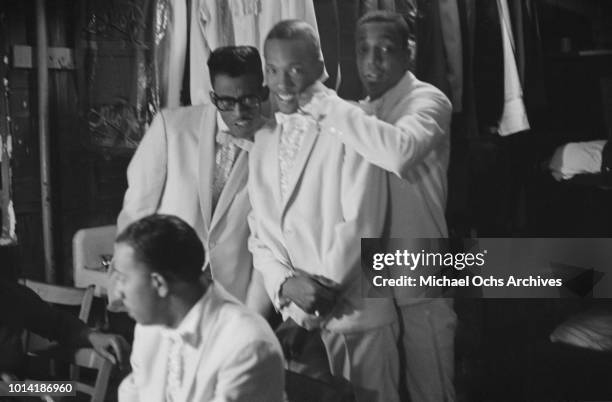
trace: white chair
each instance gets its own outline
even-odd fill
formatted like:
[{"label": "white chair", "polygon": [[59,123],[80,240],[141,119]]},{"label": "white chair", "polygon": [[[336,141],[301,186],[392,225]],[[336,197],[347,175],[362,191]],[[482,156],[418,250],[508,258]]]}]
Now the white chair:
[{"label": "white chair", "polygon": [[82,229],[76,232],[73,238],[73,258],[74,280],[75,286],[82,287],[84,286],[95,285],[95,296],[101,296],[105,294],[108,280],[108,269],[113,253],[113,246],[116,233],[116,226],[112,225]]}]

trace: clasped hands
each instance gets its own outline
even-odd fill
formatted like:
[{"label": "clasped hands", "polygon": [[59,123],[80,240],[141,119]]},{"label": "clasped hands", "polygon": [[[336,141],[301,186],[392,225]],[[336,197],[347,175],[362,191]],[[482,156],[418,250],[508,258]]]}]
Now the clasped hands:
[{"label": "clasped hands", "polygon": [[340,292],[340,285],[337,283],[321,275],[313,275],[303,272],[299,272],[294,276],[290,277],[281,285],[280,294],[281,301],[289,301],[294,303],[306,313],[317,316],[324,316],[330,313],[335,306]]}]

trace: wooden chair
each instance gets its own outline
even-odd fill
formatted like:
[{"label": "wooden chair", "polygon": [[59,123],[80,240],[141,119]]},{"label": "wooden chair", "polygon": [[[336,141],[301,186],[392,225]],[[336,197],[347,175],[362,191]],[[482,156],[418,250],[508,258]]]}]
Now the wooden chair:
[{"label": "wooden chair", "polygon": [[[95,377],[89,378],[89,382],[83,380],[83,370],[72,370],[69,380],[74,382],[76,392],[82,394],[89,396],[89,402],[104,402],[106,399],[106,394],[109,381],[113,367],[113,364],[99,355],[91,348],[72,349],[56,347],[52,348],[40,353],[40,357],[69,364],[80,369],[87,369],[96,371]],[[62,397],[54,397],[49,400],[58,401],[63,401]],[[54,377],[52,380],[63,380]],[[67,400],[73,400],[73,397],[68,397]]]},{"label": "wooden chair", "polygon": [[[90,402],[100,402],[104,401],[113,364],[100,356],[91,348],[72,349],[62,348],[35,334],[29,333],[26,336],[25,350],[39,360],[45,360],[50,362],[52,367],[57,363],[70,364],[70,380],[76,382],[76,391],[91,396]],[[26,279],[22,283],[31,289],[45,301],[55,305],[75,307],[79,309],[78,318],[87,324],[89,319],[94,293],[94,285],[84,288],[75,288],[48,284]],[[81,368],[97,370],[93,385],[83,382],[81,378],[83,374]],[[52,376],[55,369],[51,368]]]},{"label": "wooden chair", "polygon": [[[78,318],[86,323],[88,322],[94,295],[94,287],[90,286],[86,288],[75,288],[49,284],[26,279],[22,283],[40,296],[45,301],[51,304],[66,306],[78,307],[79,311]],[[27,352],[34,352],[38,350],[43,350],[53,345],[53,343],[35,334],[27,333],[24,345]]]},{"label": "wooden chair", "polygon": [[90,348],[78,349],[74,354],[73,364],[79,367],[98,370],[93,386],[81,381],[79,378],[72,378],[76,383],[77,391],[91,396],[90,402],[103,402],[106,398],[106,392],[113,365],[110,361],[102,357]]}]

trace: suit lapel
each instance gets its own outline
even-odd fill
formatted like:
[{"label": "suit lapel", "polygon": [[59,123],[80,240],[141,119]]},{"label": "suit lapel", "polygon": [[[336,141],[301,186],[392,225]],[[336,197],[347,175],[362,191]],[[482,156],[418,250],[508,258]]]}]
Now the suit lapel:
[{"label": "suit lapel", "polygon": [[[289,173],[289,186],[287,190],[287,193],[282,203],[281,216],[283,215],[287,207],[288,202],[291,198],[298,182],[303,173],[306,164],[318,137],[318,130],[319,128],[316,122],[309,120],[309,128],[304,135],[303,141],[290,172]],[[280,179],[277,182],[280,193]],[[277,171],[279,170],[278,163],[278,157],[277,160]],[[277,148],[279,142],[277,140]],[[279,137],[280,135],[280,129],[279,131]]]},{"label": "suit lapel", "polygon": [[242,149],[239,153],[230,173],[230,175],[220,195],[215,209],[212,215],[212,219],[209,232],[212,233],[216,225],[227,211],[236,193],[245,186],[248,178],[248,153]]},{"label": "suit lapel", "polygon": [[212,211],[212,192],[213,176],[215,164],[215,137],[217,128],[216,125],[216,110],[211,107],[207,107],[204,111],[200,128],[199,155],[199,196],[204,225],[205,232],[208,233],[211,227]]}]

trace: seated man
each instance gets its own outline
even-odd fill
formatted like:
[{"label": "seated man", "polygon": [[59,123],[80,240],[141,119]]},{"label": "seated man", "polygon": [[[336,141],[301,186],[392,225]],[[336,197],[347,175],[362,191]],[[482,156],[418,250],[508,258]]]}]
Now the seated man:
[{"label": "seated man", "polygon": [[246,187],[248,172],[248,153],[252,145],[253,133],[262,125],[261,105],[267,98],[267,93],[262,85],[263,75],[260,56],[256,48],[247,46],[229,46],[216,49],[210,56],[208,63],[213,90],[211,94],[212,104],[193,106],[161,111],[155,118],[139,146],[128,168],[128,185],[123,206],[117,221],[118,233],[131,222],[153,213],[174,214],[193,227],[203,243],[206,251],[206,266],[210,268],[213,279],[239,300],[255,311],[265,314],[270,309],[270,302],[257,275],[253,272],[251,254],[246,246],[249,233],[247,218],[250,207]]},{"label": "seated man", "polygon": [[101,355],[115,364],[122,364],[127,361],[129,346],[125,340],[120,336],[112,334],[105,334],[90,328],[75,316],[53,307],[40,298],[34,291],[25,286],[0,279],[0,374],[4,380],[23,375],[24,353],[22,349],[21,335],[24,329],[63,345],[74,347],[92,347]]},{"label": "seated man", "polygon": [[131,359],[133,372],[122,382],[119,391],[119,401],[192,401],[283,402],[284,376],[282,351],[275,336],[263,318],[250,311],[220,287],[211,283],[201,271],[205,256],[204,248],[194,229],[178,217],[166,215],[152,215],[130,224],[116,238],[114,268],[117,279],[117,292],[130,314],[137,322]]},{"label": "seated man", "polygon": [[269,295],[285,319],[291,319],[304,328],[320,330],[332,374],[345,377],[353,385],[358,401],[397,402],[398,360],[396,344],[396,316],[391,299],[368,299],[361,296],[360,238],[380,236],[385,213],[387,189],[384,172],[368,163],[334,136],[320,129],[338,116],[330,114],[317,120],[298,112],[300,99],[316,89],[333,104],[345,102],[319,82],[323,69],[317,36],[313,28],[301,21],[289,20],[278,23],[268,34],[264,45],[267,79],[280,111],[277,115],[278,124],[269,123],[257,132],[249,163],[249,194],[253,210],[248,220],[251,228],[250,248],[253,253],[255,269],[261,272]]}]

